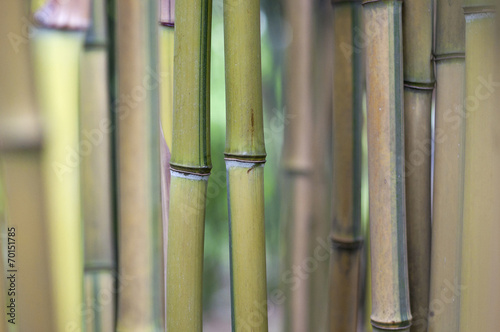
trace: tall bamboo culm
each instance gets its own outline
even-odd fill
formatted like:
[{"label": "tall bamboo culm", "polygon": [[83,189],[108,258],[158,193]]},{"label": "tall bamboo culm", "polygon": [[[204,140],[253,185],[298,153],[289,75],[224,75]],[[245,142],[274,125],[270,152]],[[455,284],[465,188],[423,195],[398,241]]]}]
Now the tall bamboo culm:
[{"label": "tall bamboo culm", "polygon": [[81,305],[83,301],[83,253],[80,193],[80,175],[79,158],[80,154],[79,129],[79,77],[80,59],[84,38],[84,29],[88,27],[89,1],[58,2],[54,0],[46,2],[34,15],[39,26],[33,39],[35,78],[35,83],[40,108],[44,119],[45,143],[42,161],[42,174],[46,187],[45,195],[48,220],[48,233],[51,281],[54,303],[52,315],[54,322],[54,331],[63,331],[82,328]]},{"label": "tall bamboo culm", "polygon": [[432,55],[433,35],[433,20],[434,2],[430,0],[404,0],[403,7],[404,114],[405,152],[406,217],[408,246],[408,271],[410,286],[410,305],[412,309],[413,324],[410,332],[426,332],[429,297],[431,234],[431,149],[432,144],[431,129],[431,108],[434,84],[434,79]]},{"label": "tall bamboo culm", "polygon": [[331,236],[332,247],[330,283],[330,331],[357,332],[358,310],[360,295],[360,268],[363,239],[361,221],[361,177],[362,149],[361,140],[363,111],[362,113],[364,85],[363,60],[362,48],[357,37],[362,28],[362,10],[360,1],[333,1],[334,17],[333,21],[334,37],[334,72],[333,95],[333,167],[334,171],[333,188],[333,222]]},{"label": "tall bamboo culm", "polygon": [[497,201],[500,194],[500,152],[498,142],[500,142],[500,132],[497,126],[500,121],[498,79],[498,25],[496,14],[497,2],[486,0],[466,0],[464,4],[465,19],[466,23],[465,46],[466,57],[465,61],[466,93],[465,106],[465,151],[462,256],[460,289],[461,293],[460,314],[460,331],[492,331],[498,329],[498,312],[500,312],[500,285],[497,277],[500,273],[500,243],[497,237],[500,232],[500,206]]},{"label": "tall bamboo culm", "polygon": [[117,127],[117,136],[118,218],[118,276],[117,331],[123,332],[136,331],[162,331],[161,322],[160,297],[155,294],[161,289],[158,267],[157,254],[162,251],[158,249],[158,234],[157,229],[159,217],[154,205],[161,200],[156,194],[155,151],[152,147],[158,139],[157,132],[153,126],[157,123],[157,114],[152,107],[155,82],[160,79],[155,69],[151,64],[151,55],[148,50],[152,49],[150,40],[151,32],[149,24],[152,2],[139,2],[131,0],[116,1],[116,23],[117,91],[117,106],[114,111]]},{"label": "tall bamboo culm", "polygon": [[264,142],[262,96],[260,29],[260,1],[232,0],[224,0],[224,38],[226,101],[226,140],[225,155],[227,174],[230,234],[231,277],[232,329],[236,332],[250,330],[263,332],[268,330],[267,311],[266,267],[264,219],[264,166],[266,154]]},{"label": "tall bamboo culm", "polygon": [[207,182],[211,167],[210,144],[210,60],[212,2],[208,0],[188,0],[175,2],[176,21],[174,49],[174,106],[171,175],[167,259],[167,331],[202,331],[202,283],[205,215]]},{"label": "tall bamboo culm", "polygon": [[374,331],[384,331],[396,329],[403,331],[409,331],[411,323],[407,262],[404,161],[403,77],[402,54],[402,3],[398,1],[374,1],[368,0],[363,3],[365,33],[371,36],[366,48],[368,140],[370,231],[372,287],[372,314],[371,319]]},{"label": "tall bamboo culm", "polygon": [[[465,132],[464,111],[465,76],[465,20],[462,7],[463,1],[436,0],[435,43],[434,50],[436,74],[435,123],[434,185],[431,263],[428,327],[428,332],[450,332],[459,331],[460,309],[460,269],[463,207],[464,151],[464,136]],[[436,312],[437,304],[446,299],[446,304]]]},{"label": "tall bamboo culm", "polygon": [[[33,68],[30,58],[32,47],[26,35],[19,34],[24,27],[23,17],[29,17],[27,5],[24,1],[8,0],[0,3],[0,12],[6,13],[0,22],[0,33],[6,37],[1,44],[2,50],[0,65],[0,164],[2,197],[1,210],[2,234],[7,235],[7,228],[15,227],[15,242],[16,255],[14,269],[22,268],[22,273],[16,273],[16,281],[19,286],[16,291],[16,315],[15,324],[8,324],[12,327],[18,327],[19,331],[56,331],[54,321],[54,303],[51,290],[51,274],[49,270],[49,243],[47,230],[49,223],[44,197],[49,180],[57,182],[57,177],[43,178],[43,163],[44,144],[42,132],[42,115],[35,99],[32,81],[34,77]],[[7,331],[7,319],[11,319],[8,304],[3,300],[2,318],[0,320],[0,331]],[[1,240],[2,262],[2,271],[7,271],[3,257],[7,257],[8,236]],[[4,300],[7,295],[6,283],[10,280],[3,278],[1,288]],[[37,277],[37,283],[31,282],[33,275]]]},{"label": "tall bamboo culm", "polygon": [[85,305],[86,310],[90,310],[92,314],[84,316],[85,331],[113,331],[115,324],[115,301],[111,298],[105,301],[101,298],[103,293],[109,295],[114,293],[114,274],[115,270],[114,245],[112,218],[111,175],[111,123],[109,107],[108,66],[106,12],[105,2],[101,0],[93,0],[91,10],[91,24],[86,36],[81,62],[80,75],[81,106],[80,119],[81,145],[87,151],[82,151],[81,170],[82,213],[84,225],[84,257],[85,273],[84,277]]},{"label": "tall bamboo culm", "polygon": [[[312,1],[288,0],[284,3],[285,9],[285,17],[289,23],[293,37],[287,49],[286,64],[286,115],[289,120],[285,125],[284,142],[282,159],[283,177],[283,203],[282,223],[284,228],[285,254],[283,273],[289,273],[293,270],[293,266],[302,266],[310,254],[312,244],[310,240],[313,211],[313,167],[312,140],[314,124],[312,74],[313,65],[312,51],[314,31],[313,12],[314,6]],[[310,298],[310,282],[305,278],[292,278],[284,284],[286,296],[285,306],[284,331],[299,332],[308,330],[310,322],[309,316]],[[300,277],[305,272],[300,271]]]}]

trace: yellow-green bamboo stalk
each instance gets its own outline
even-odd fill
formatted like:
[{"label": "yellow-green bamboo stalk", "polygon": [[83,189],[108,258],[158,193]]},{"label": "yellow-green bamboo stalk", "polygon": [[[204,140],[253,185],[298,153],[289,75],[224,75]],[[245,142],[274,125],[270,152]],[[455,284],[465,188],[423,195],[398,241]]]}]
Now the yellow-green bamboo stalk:
[{"label": "yellow-green bamboo stalk", "polygon": [[[284,326],[284,331],[307,331],[310,325],[309,313],[310,301],[310,283],[305,276],[304,265],[310,254],[311,243],[310,238],[310,233],[313,204],[313,162],[312,158],[313,114],[312,57],[313,35],[313,3],[309,1],[290,0],[285,2],[285,16],[290,25],[293,36],[288,47],[286,61],[286,112],[288,121],[285,125],[285,130],[282,163],[284,176],[283,183],[283,208],[282,221],[285,229],[284,234],[286,257],[283,272],[285,276],[284,288],[286,296]],[[292,268],[298,265],[299,271]]]},{"label": "yellow-green bamboo stalk", "polygon": [[40,26],[32,40],[34,55],[35,81],[38,100],[44,121],[44,144],[41,173],[44,178],[46,210],[48,220],[49,264],[54,305],[51,315],[54,322],[53,331],[64,331],[82,328],[81,306],[82,302],[83,266],[80,199],[79,163],[81,154],[79,140],[79,80],[80,56],[83,44],[84,31],[88,24],[89,1],[66,2],[49,1],[34,14]]},{"label": "yellow-green bamboo stalk", "polygon": [[[7,227],[16,227],[16,250],[15,267],[22,267],[22,273],[16,274],[16,320],[9,327],[16,327],[21,331],[55,331],[54,318],[51,314],[54,310],[50,280],[47,230],[48,222],[44,202],[44,180],[42,176],[42,126],[39,109],[36,104],[32,83],[33,75],[30,59],[30,46],[27,33],[23,34],[23,18],[29,15],[24,1],[8,0],[0,3],[0,11],[7,14],[0,22],[0,34],[7,37],[2,44],[2,55],[0,59],[0,165],[2,177],[2,203],[2,234],[6,234]],[[2,271],[6,271],[6,264],[8,237],[1,241],[2,263]],[[6,331],[6,319],[14,318],[6,315],[9,309],[3,306],[1,331]],[[2,281],[2,296],[5,306],[8,293],[4,286],[9,281],[6,279]]]},{"label": "yellow-green bamboo stalk", "polygon": [[465,62],[466,91],[465,106],[465,151],[462,252],[461,275],[460,331],[493,331],[498,329],[497,315],[500,310],[500,285],[497,278],[500,272],[500,243],[496,237],[500,232],[500,206],[497,201],[500,194],[500,152],[498,144],[500,140],[500,132],[496,126],[500,121],[500,112],[498,112],[499,95],[498,48],[498,28],[496,14],[496,2],[485,0],[466,0],[464,7],[466,25],[465,46],[466,57]]},{"label": "yellow-green bamboo stalk", "polygon": [[208,0],[188,0],[175,2],[176,20],[174,51],[175,56],[174,67],[174,108],[171,171],[167,261],[167,331],[202,331],[202,281],[205,214],[207,182],[211,167],[210,146],[210,59],[212,2]]},{"label": "yellow-green bamboo stalk", "polygon": [[118,247],[119,289],[118,300],[117,331],[162,331],[161,322],[157,293],[160,288],[156,257],[159,251],[156,246],[158,237],[157,227],[158,223],[155,205],[159,199],[156,194],[155,151],[151,148],[158,137],[153,126],[158,121],[153,108],[154,102],[152,98],[158,77],[151,65],[150,53],[151,43],[150,13],[152,10],[150,2],[140,2],[129,0],[121,0],[116,2],[117,14],[117,46],[116,44],[118,87],[118,105],[116,111],[116,120],[118,127],[117,146],[118,164]]},{"label": "yellow-green bamboo stalk", "polygon": [[[162,221],[163,227],[163,238],[164,258],[166,261],[168,243],[168,213],[170,185],[170,153],[172,146],[173,106],[174,62],[174,39],[175,17],[175,0],[160,0],[160,7],[159,48],[159,68],[160,72],[164,78],[160,83],[160,168],[161,190]],[[164,281],[166,281],[166,269],[164,271]],[[166,268],[166,262],[163,267]]]},{"label": "yellow-green bamboo stalk", "polygon": [[372,282],[372,314],[371,319],[374,331],[384,331],[396,329],[409,332],[411,321],[408,284],[405,203],[404,153],[403,100],[402,37],[402,3],[398,1],[378,1],[366,0],[364,4],[365,33],[370,36],[366,49],[368,137],[368,151],[370,206],[370,227]]},{"label": "yellow-green bamboo stalk", "polygon": [[268,331],[267,316],[266,264],[264,220],[264,166],[266,154],[264,141],[262,99],[260,36],[260,1],[224,0],[224,34],[226,98],[226,142],[225,155],[227,172],[230,233],[231,277],[232,319],[232,331]]},{"label": "yellow-green bamboo stalk", "polygon": [[111,171],[111,123],[109,107],[107,36],[105,1],[99,0],[93,0],[92,5],[91,27],[87,32],[81,63],[80,98],[81,104],[80,123],[82,151],[81,177],[82,185],[82,214],[84,222],[84,256],[85,274],[84,278],[85,308],[87,313],[84,317],[85,331],[113,331],[115,323],[114,279],[113,275],[115,267],[112,228]]},{"label": "yellow-green bamboo stalk", "polygon": [[357,331],[360,277],[360,266],[363,240],[361,222],[361,145],[363,82],[363,67],[362,48],[356,36],[362,28],[361,3],[357,1],[339,2],[334,1],[334,73],[333,96],[333,167],[334,171],[333,202],[333,222],[331,239],[333,248],[331,263],[330,290],[330,331]]},{"label": "yellow-green bamboo stalk", "polygon": [[[436,83],[434,180],[432,241],[428,328],[428,332],[453,332],[459,330],[460,310],[460,270],[463,204],[464,154],[464,128],[465,56],[465,20],[462,7],[463,1],[455,1],[437,0],[436,9],[435,46],[434,51],[436,66]],[[415,325],[420,323],[416,320]]]},{"label": "yellow-green bamboo stalk", "polygon": [[410,286],[410,303],[413,319],[416,324],[412,324],[411,332],[427,332],[427,318],[429,298],[431,227],[431,109],[434,82],[432,54],[433,36],[433,0],[404,0],[403,32],[404,92],[405,159],[406,211],[408,250],[408,271]]},{"label": "yellow-green bamboo stalk", "polygon": [[313,46],[315,51],[313,61],[313,84],[314,130],[312,150],[312,156],[315,167],[313,171],[312,180],[315,191],[315,198],[312,204],[312,219],[309,251],[315,261],[314,267],[309,276],[311,304],[308,309],[310,318],[308,331],[326,331],[328,323],[328,308],[329,294],[326,287],[329,283],[329,255],[319,256],[314,254],[318,252],[318,238],[328,244],[328,235],[331,228],[331,205],[332,151],[331,147],[332,121],[332,96],[333,62],[331,61],[333,52],[332,9],[330,0],[322,0],[315,3],[314,8],[314,16],[315,20]]}]

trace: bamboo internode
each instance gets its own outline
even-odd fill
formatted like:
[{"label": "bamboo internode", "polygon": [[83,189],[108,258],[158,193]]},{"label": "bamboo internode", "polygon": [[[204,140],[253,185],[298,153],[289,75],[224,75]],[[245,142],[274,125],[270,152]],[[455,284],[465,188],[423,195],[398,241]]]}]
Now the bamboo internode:
[{"label": "bamboo internode", "polygon": [[356,36],[363,27],[361,1],[338,2],[333,0],[334,18],[334,70],[333,93],[333,168],[334,172],[333,187],[333,221],[331,237],[333,251],[331,259],[330,290],[330,331],[357,331],[358,310],[359,300],[361,259],[363,238],[361,228],[361,171],[362,151],[361,146],[363,86],[364,80],[362,46]]},{"label": "bamboo internode", "polygon": [[[462,7],[462,1],[454,1],[438,0],[436,4],[436,20],[434,53],[436,65],[436,82],[434,180],[431,269],[428,327],[428,332],[453,332],[459,330],[460,310],[460,294],[455,290],[459,290],[462,230],[464,162],[464,137],[465,133],[464,110],[465,74],[465,20]],[[443,307],[439,306],[444,296],[449,299],[451,293],[451,298]]]},{"label": "bamboo internode", "polygon": [[210,145],[210,56],[212,4],[211,0],[176,1],[175,8],[174,85],[173,139],[172,143],[170,196],[167,261],[167,331],[202,331],[202,284],[205,211],[208,176],[211,168]]},{"label": "bamboo internode", "polygon": [[410,312],[406,240],[406,223],[405,200],[403,102],[402,32],[402,3],[398,1],[364,1],[364,13],[365,31],[372,37],[366,47],[368,138],[368,153],[370,204],[370,221],[372,301],[372,313],[371,320],[375,331],[398,329],[402,331],[409,331],[412,317]]}]

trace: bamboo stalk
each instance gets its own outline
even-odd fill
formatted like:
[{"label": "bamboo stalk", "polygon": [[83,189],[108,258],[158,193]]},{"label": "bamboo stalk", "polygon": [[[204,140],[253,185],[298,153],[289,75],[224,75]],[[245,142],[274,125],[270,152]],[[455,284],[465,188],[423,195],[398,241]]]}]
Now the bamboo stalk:
[{"label": "bamboo stalk", "polygon": [[500,309],[500,286],[496,279],[500,271],[500,260],[498,254],[500,246],[497,236],[500,232],[500,224],[498,218],[500,211],[498,200],[500,192],[500,155],[498,144],[500,138],[497,126],[500,120],[498,92],[498,24],[496,14],[496,1],[467,0],[464,5],[465,21],[465,47],[466,57],[465,61],[466,93],[465,152],[462,256],[460,289],[462,293],[460,307],[460,331],[492,331],[498,329],[497,315]]},{"label": "bamboo stalk", "polygon": [[227,173],[230,234],[232,315],[232,331],[268,331],[267,312],[266,268],[264,217],[264,166],[266,154],[264,141],[262,99],[260,31],[260,1],[226,0],[224,4],[224,24],[226,103],[226,143],[225,156]]},{"label": "bamboo stalk", "polygon": [[155,83],[159,78],[151,64],[152,34],[150,24],[151,2],[140,2],[129,0],[116,2],[117,16],[117,41],[118,107],[116,111],[116,119],[118,127],[117,145],[118,165],[118,231],[119,281],[120,291],[118,295],[117,331],[162,331],[159,303],[162,297],[156,295],[161,287],[158,268],[157,253],[162,251],[158,249],[158,225],[159,217],[156,204],[160,202],[159,195],[156,191],[156,161],[156,153],[158,134],[153,125],[158,122],[154,107]]},{"label": "bamboo stalk", "polygon": [[40,108],[45,121],[44,149],[42,159],[42,172],[45,188],[46,211],[48,220],[48,234],[51,281],[54,305],[52,315],[54,331],[65,331],[69,329],[82,329],[81,305],[82,301],[83,265],[81,233],[79,163],[80,154],[79,145],[79,100],[78,87],[79,61],[83,43],[83,31],[88,25],[89,1],[62,2],[49,1],[35,13],[35,18],[40,26],[33,39],[35,80]]},{"label": "bamboo stalk", "polygon": [[[175,5],[175,0],[160,0],[160,7],[159,48],[159,69],[165,79],[160,82],[160,167],[162,211],[163,237],[164,257],[166,261],[168,244],[168,215],[170,184],[170,153],[172,146],[173,106],[174,66]],[[164,281],[166,290],[166,262],[164,262]]]},{"label": "bamboo stalk", "polygon": [[372,314],[371,319],[374,331],[384,331],[396,329],[403,331],[410,331],[411,317],[409,300],[406,237],[404,162],[403,90],[401,1],[364,1],[364,12],[365,32],[371,36],[366,48],[367,60],[368,163],[369,167],[371,264],[372,272]]},{"label": "bamboo stalk", "polygon": [[[431,270],[428,329],[429,332],[450,332],[459,330],[460,310],[460,294],[455,291],[460,283],[460,269],[463,205],[464,151],[464,143],[465,125],[464,121],[465,63],[465,22],[461,1],[450,2],[438,0],[436,6],[435,48],[436,76],[435,143],[433,215],[431,257]],[[446,304],[436,312],[436,308],[444,299]]]},{"label": "bamboo stalk", "polygon": [[[307,331],[310,325],[309,309],[310,305],[310,284],[305,275],[303,266],[310,255],[310,249],[312,245],[310,238],[311,219],[313,211],[313,162],[312,157],[313,113],[312,60],[313,10],[313,3],[309,1],[288,0],[285,4],[285,17],[289,22],[293,36],[287,51],[286,66],[286,115],[289,120],[285,125],[285,130],[282,160],[282,166],[284,175],[283,184],[283,204],[282,223],[284,224],[287,256],[285,260],[284,269],[286,284],[284,285],[286,294],[284,326],[284,331]],[[291,272],[291,277],[286,277]],[[294,266],[301,269],[294,269]]]},{"label": "bamboo stalk", "polygon": [[110,112],[109,114],[107,35],[105,1],[93,0],[92,5],[92,22],[87,34],[81,62],[80,78],[81,104],[80,126],[82,146],[87,149],[86,153],[82,153],[81,168],[82,196],[82,214],[84,222],[84,246],[85,274],[84,279],[85,307],[91,314],[86,315],[84,323],[87,331],[112,331],[114,327],[115,312],[114,289],[114,273],[115,265],[112,229],[111,170]]},{"label": "bamboo stalk", "polygon": [[313,77],[312,81],[314,92],[313,103],[314,111],[313,116],[314,134],[312,139],[314,143],[312,147],[312,158],[315,166],[312,177],[316,197],[312,203],[312,218],[309,253],[312,253],[315,263],[309,277],[311,306],[308,307],[310,320],[309,331],[326,331],[328,324],[328,308],[329,294],[325,289],[329,282],[329,255],[322,256],[314,255],[318,250],[318,244],[317,239],[321,239],[328,244],[328,236],[331,225],[331,213],[332,145],[332,97],[333,63],[332,59],[333,49],[332,11],[331,2],[327,0],[322,0],[315,3],[314,8],[314,15],[315,21],[313,47],[315,51],[313,65]]},{"label": "bamboo stalk", "polygon": [[[10,327],[18,327],[20,331],[54,331],[54,305],[52,296],[49,264],[48,239],[47,235],[48,221],[44,204],[44,180],[42,176],[42,124],[40,110],[36,104],[32,83],[33,77],[33,70],[30,60],[30,52],[31,48],[26,35],[19,34],[23,28],[23,18],[29,15],[24,2],[13,0],[1,2],[0,11],[7,14],[0,22],[0,33],[9,38],[10,43],[4,43],[0,66],[0,170],[2,174],[1,185],[2,192],[1,203],[2,234],[6,234],[7,228],[16,227],[15,246],[16,251],[15,266],[22,267],[22,273],[17,273],[15,301],[16,318]],[[12,319],[9,308],[3,307],[0,331],[7,331],[7,319]],[[2,260],[2,271],[6,271],[6,263],[8,238],[4,237],[1,244]],[[1,289],[3,298],[9,300],[7,290],[10,286],[10,281],[4,278]],[[32,282],[35,275],[37,283]],[[7,281],[9,286],[5,288]],[[6,306],[10,304],[3,302]]]},{"label": "bamboo stalk", "polygon": [[427,331],[427,322],[429,296],[431,236],[431,109],[434,81],[432,54],[433,30],[433,0],[404,0],[403,10],[404,90],[405,161],[407,242],[408,248],[408,271],[410,287],[410,305],[412,309],[413,321],[418,323],[412,325],[411,332]]},{"label": "bamboo stalk", "polygon": [[210,55],[212,2],[208,0],[177,1],[175,5],[176,21],[174,48],[174,109],[171,172],[167,264],[167,331],[202,331],[202,287],[203,253],[206,197],[208,178],[211,167],[210,143]]},{"label": "bamboo stalk", "polygon": [[330,331],[357,331],[360,278],[360,265],[363,240],[361,226],[361,153],[363,82],[363,70],[361,46],[357,44],[356,34],[362,29],[361,3],[356,0],[346,2],[333,2],[334,14],[334,72],[333,105],[333,153],[334,157],[333,220],[331,239],[333,250],[331,261],[330,298]]}]

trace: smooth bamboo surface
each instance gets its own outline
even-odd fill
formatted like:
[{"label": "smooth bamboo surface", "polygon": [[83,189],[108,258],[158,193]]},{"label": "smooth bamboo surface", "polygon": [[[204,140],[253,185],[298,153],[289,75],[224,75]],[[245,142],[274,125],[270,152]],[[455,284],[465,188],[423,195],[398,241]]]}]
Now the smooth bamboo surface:
[{"label": "smooth bamboo surface", "polygon": [[[49,259],[47,229],[48,222],[44,202],[44,182],[42,176],[42,127],[40,111],[36,104],[32,83],[33,77],[33,69],[30,62],[30,45],[23,35],[17,33],[21,31],[23,24],[21,18],[28,15],[25,4],[16,0],[10,0],[1,2],[0,11],[7,14],[0,22],[0,33],[5,36],[0,64],[0,151],[1,192],[0,214],[2,231],[5,235],[8,227],[16,227],[16,264],[23,272],[17,274],[16,286],[16,314],[15,325],[21,331],[54,331],[54,320],[51,314],[55,310],[50,286]],[[7,310],[4,306],[0,323],[0,331],[7,331]],[[2,257],[7,257],[7,236],[0,241]],[[2,278],[1,289],[3,300],[7,298],[7,278]],[[2,261],[2,271],[6,271],[6,262]]]},{"label": "smooth bamboo surface", "polygon": [[[283,273],[289,273],[293,270],[293,266],[301,266],[311,254],[311,246],[315,245],[311,240],[311,234],[313,207],[313,172],[314,168],[312,142],[314,125],[313,100],[313,53],[312,53],[314,26],[313,16],[314,12],[313,2],[293,0],[284,2],[285,17],[289,23],[293,37],[287,49],[286,64],[286,115],[289,120],[285,123],[284,142],[282,158],[283,177],[283,206],[282,219],[286,252],[283,267]],[[291,280],[287,280],[283,285],[286,294],[284,324],[284,330],[293,332],[308,331],[310,324],[310,308],[311,284],[305,277],[298,277],[293,274]]]},{"label": "smooth bamboo surface", "polygon": [[471,0],[465,2],[464,10],[466,23],[465,49],[466,53],[465,66],[466,85],[465,146],[464,195],[461,279],[459,286],[461,291],[460,316],[460,331],[492,331],[498,329],[497,315],[500,310],[500,285],[497,277],[500,272],[500,243],[496,237],[500,232],[500,206],[497,199],[500,194],[500,175],[497,170],[500,166],[500,152],[498,144],[500,140],[500,133],[496,127],[500,120],[498,109],[499,96],[498,89],[498,28],[495,7],[496,3],[488,1]]},{"label": "smooth bamboo surface", "polygon": [[361,2],[355,1],[347,2],[333,2],[334,16],[334,64],[333,101],[333,168],[334,172],[333,187],[333,222],[331,234],[331,239],[333,251],[330,266],[330,331],[357,331],[360,294],[360,282],[362,246],[363,241],[361,221],[361,174],[362,150],[361,139],[362,127],[363,73],[363,56],[361,47],[357,42],[356,35],[362,28],[362,13]]},{"label": "smooth bamboo surface", "polygon": [[428,312],[430,272],[431,230],[431,130],[431,108],[434,83],[433,63],[432,59],[434,4],[432,0],[405,0],[403,7],[403,47],[404,79],[405,83],[404,98],[405,156],[406,204],[406,215],[408,247],[408,271],[410,286],[410,301],[413,319],[419,324],[412,324],[411,332],[424,332],[428,330],[426,323]]},{"label": "smooth bamboo surface", "polygon": [[398,1],[366,1],[363,8],[365,27],[372,37],[366,48],[368,139],[368,153],[370,204],[370,226],[372,286],[372,313],[371,320],[375,331],[384,331],[396,329],[409,332],[412,317],[410,311],[407,260],[404,163],[403,73],[402,60],[402,3]]},{"label": "smooth bamboo surface", "polygon": [[44,196],[48,221],[47,225],[50,278],[50,286],[53,292],[54,306],[50,315],[54,322],[53,331],[63,331],[82,328],[82,317],[81,313],[83,278],[83,251],[80,197],[79,160],[79,78],[79,58],[82,49],[84,33],[79,31],[61,31],[54,29],[40,29],[33,40],[35,79],[38,96],[38,100],[44,121],[44,144],[41,173],[44,181]]},{"label": "smooth bamboo surface", "polygon": [[228,194],[230,237],[232,320],[232,331],[255,331],[268,332],[267,303],[264,204],[264,165],[266,154],[264,140],[262,98],[261,56],[260,39],[260,1],[224,0],[224,38],[226,101],[226,141],[225,154],[228,184]]},{"label": "smooth bamboo surface", "polygon": [[154,204],[160,199],[156,195],[155,152],[152,148],[159,137],[153,126],[157,121],[153,107],[154,82],[159,79],[154,66],[150,66],[151,56],[148,50],[152,48],[150,41],[150,3],[127,0],[116,1],[116,18],[117,92],[119,103],[115,111],[118,133],[117,137],[118,207],[118,285],[120,289],[117,306],[117,331],[129,332],[134,331],[162,331],[161,322],[160,298],[156,295],[161,286],[157,264],[161,263],[157,258],[158,251],[157,240],[159,236],[157,229],[159,218]]},{"label": "smooth bamboo surface", "polygon": [[92,22],[87,34],[81,60],[80,75],[80,99],[81,103],[80,118],[80,138],[82,145],[81,171],[82,211],[84,226],[84,256],[85,274],[84,278],[85,308],[92,313],[84,316],[85,331],[112,331],[115,325],[114,274],[115,265],[113,228],[112,221],[111,154],[111,124],[109,104],[107,37],[105,2],[94,0],[92,7]]},{"label": "smooth bamboo surface", "polygon": [[206,196],[208,177],[211,168],[210,147],[210,58],[212,2],[204,0],[188,0],[175,3],[176,22],[174,48],[174,105],[171,171],[167,262],[167,331],[201,331],[203,314],[202,305],[202,290],[203,254]]},{"label": "smooth bamboo surface", "polygon": [[[428,332],[453,332],[459,330],[460,310],[460,269],[463,207],[464,151],[465,126],[464,117],[465,69],[465,21],[461,1],[451,2],[438,0],[436,4],[436,34],[435,39],[436,83],[434,178],[431,270],[428,327]],[[420,324],[418,320],[414,324]]]}]

